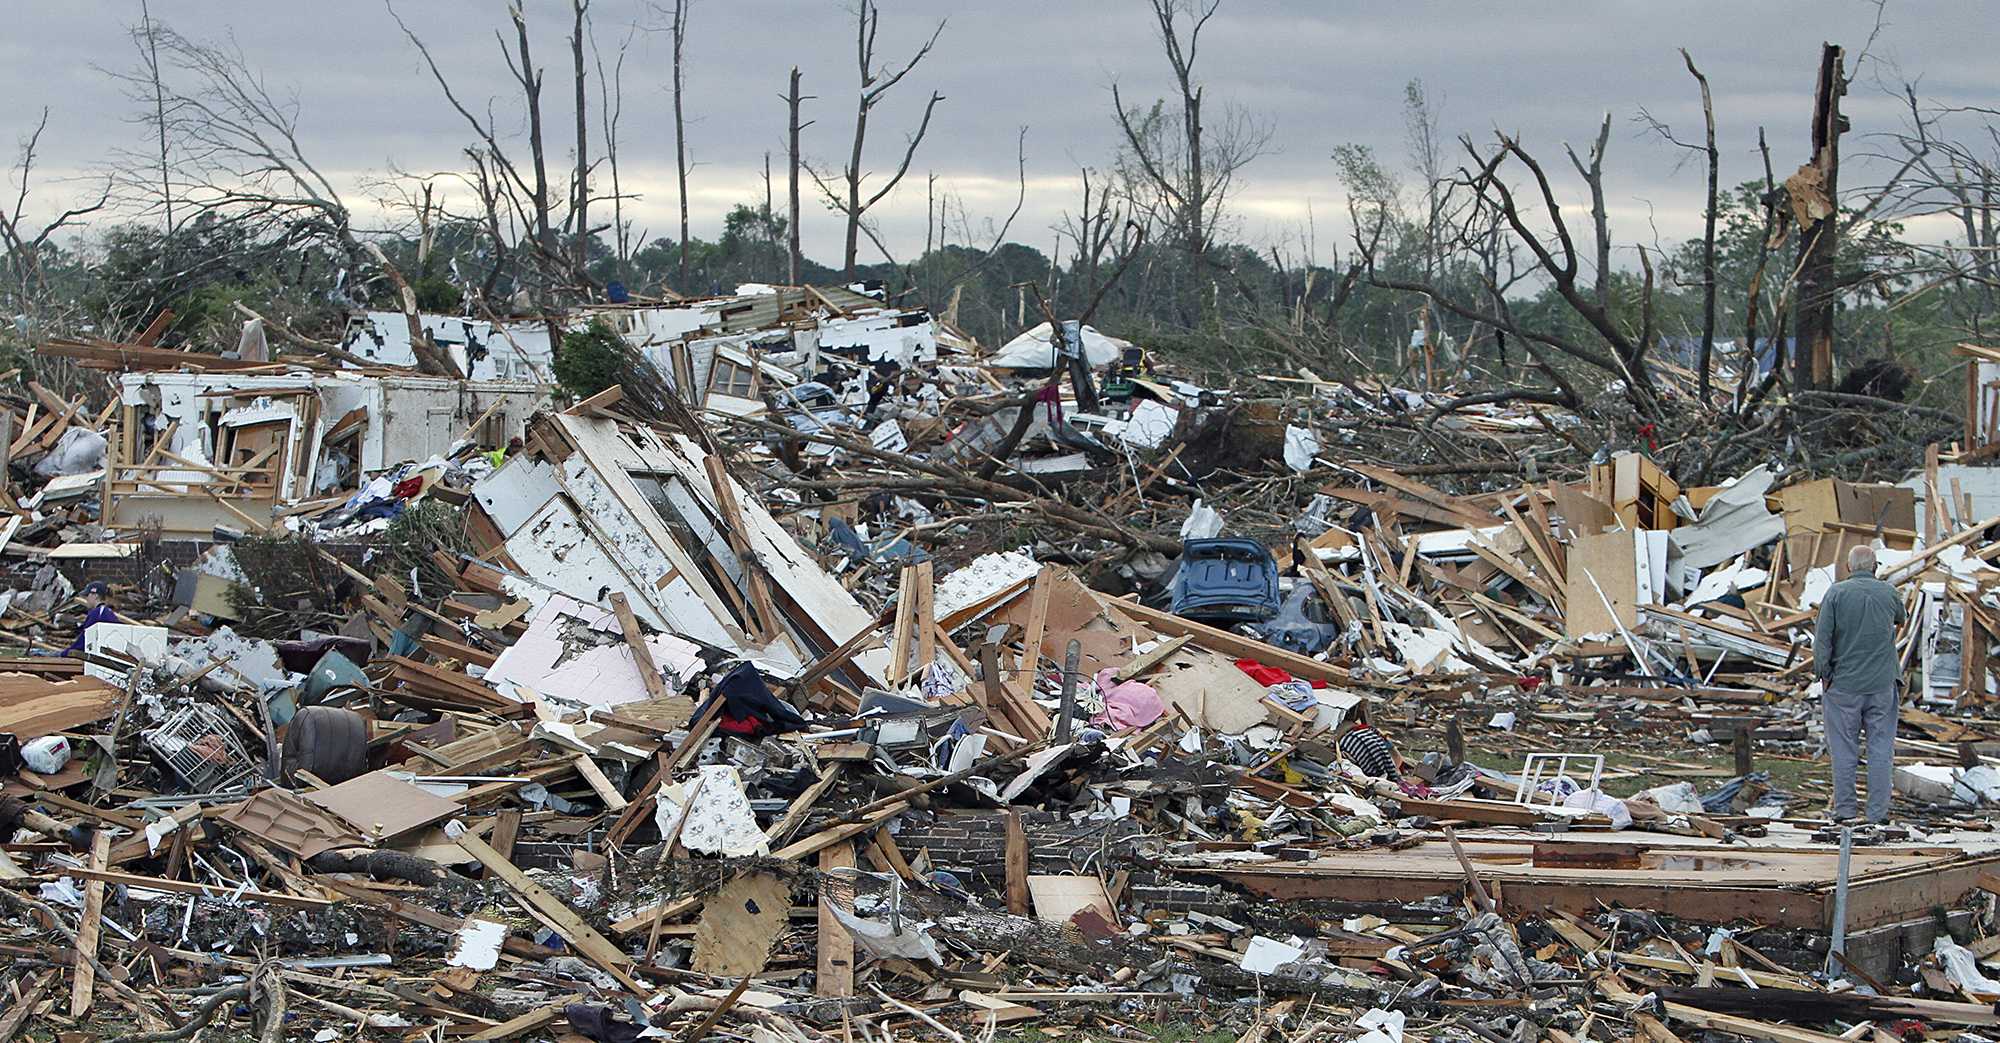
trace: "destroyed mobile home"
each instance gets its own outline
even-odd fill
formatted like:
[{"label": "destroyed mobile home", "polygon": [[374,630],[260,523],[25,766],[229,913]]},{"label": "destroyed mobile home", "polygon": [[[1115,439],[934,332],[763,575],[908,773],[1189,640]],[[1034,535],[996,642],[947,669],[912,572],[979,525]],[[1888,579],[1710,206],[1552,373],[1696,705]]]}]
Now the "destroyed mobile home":
[{"label": "destroyed mobile home", "polygon": [[[547,324],[424,320],[468,379],[416,375],[401,315],[358,319],[338,361],[288,355],[282,362],[62,341],[40,349],[115,373],[102,400],[29,385],[0,399],[10,457],[6,552],[20,562],[0,627],[20,652],[0,672],[0,942],[13,960],[0,1037],[118,1023],[131,1040],[260,1026],[268,1039],[961,1038],[1029,1028],[1122,1034],[1167,1021],[1246,1032],[1250,1038],[1691,1039],[1708,1031],[1778,1043],[2000,1029],[2000,845],[1991,656],[2000,637],[2000,512],[1979,509],[1976,429],[1900,486],[1754,468],[1713,486],[1683,488],[1649,455],[1626,452],[1462,494],[1345,450],[1396,426],[1379,421],[1434,397],[1387,387],[1272,380],[1281,394],[1256,399],[1175,379],[1139,348],[1076,326],[1040,328],[990,355],[929,315],[848,291],[788,287],[672,306],[606,307],[578,324],[602,322],[649,368],[640,380],[572,403],[551,401]],[[1812,709],[1815,611],[1854,546],[1868,545],[1906,619],[1897,636],[1913,691],[1900,712],[1893,825],[1843,832],[1828,819],[1821,724]],[[1552,462],[1561,433],[1544,418],[1496,407],[1463,411],[1441,428]],[[1082,507],[1049,483],[1113,478],[1121,491]],[[1257,496],[1196,475],[1255,465]],[[981,542],[999,522],[1062,538]]]}]

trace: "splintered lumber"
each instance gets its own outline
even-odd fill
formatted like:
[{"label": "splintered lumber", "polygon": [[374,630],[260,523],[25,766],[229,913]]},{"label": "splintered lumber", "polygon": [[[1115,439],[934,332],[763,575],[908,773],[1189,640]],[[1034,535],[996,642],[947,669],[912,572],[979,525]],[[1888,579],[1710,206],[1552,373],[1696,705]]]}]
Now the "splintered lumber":
[{"label": "splintered lumber", "polygon": [[854,867],[854,849],[852,843],[840,843],[823,848],[819,853],[819,866],[824,882],[819,891],[817,917],[816,994],[822,997],[850,997],[854,995],[854,971],[855,949],[853,937],[832,911],[832,904],[838,901],[837,888],[831,886],[831,870]]},{"label": "splintered lumber", "polygon": [[672,695],[667,689],[645,641],[643,633],[624,593],[612,591],[609,600],[650,698],[658,700],[670,699]]},{"label": "splintered lumber", "polygon": [[632,959],[582,920],[575,911],[527,877],[521,870],[483,841],[468,834],[456,839],[458,846],[479,861],[492,874],[508,886],[526,905],[559,929],[571,946],[640,994],[646,990],[634,987],[626,970]]},{"label": "splintered lumber", "polygon": [[1113,680],[1120,682],[1126,681],[1142,675],[1179,650],[1193,639],[1191,634],[1183,634],[1168,640],[1164,641],[1149,651],[1116,669]]},{"label": "splintered lumber", "polygon": [[608,811],[622,811],[628,807],[628,802],[610,782],[601,769],[588,754],[577,754],[573,759],[577,772],[597,795]]},{"label": "splintered lumber", "polygon": [[686,738],[668,754],[660,758],[658,770],[641,789],[639,794],[627,804],[607,835],[608,842],[614,845],[621,843],[634,832],[656,805],[656,795],[659,787],[667,783],[678,769],[692,759],[713,731],[723,703],[721,698],[712,698],[701,713],[690,725]]},{"label": "splintered lumber", "polygon": [[[832,826],[773,852],[772,857],[780,859],[798,859],[850,839],[874,828],[904,809],[900,806],[881,809],[860,820]],[[911,790],[900,796],[905,800],[916,791]]]},{"label": "splintered lumber", "polygon": [[19,997],[10,1007],[4,1018],[0,1018],[0,1043],[11,1040],[40,1005],[43,997],[55,982],[60,972],[56,969],[51,969],[34,978],[31,983],[21,989]]},{"label": "splintered lumber", "polygon": [[471,1041],[494,1041],[514,1039],[545,1027],[563,1017],[564,1011],[568,1005],[581,999],[581,994],[573,994],[529,1011],[505,1022],[491,1026],[464,1038]]},{"label": "splintered lumber", "polygon": [[417,662],[405,657],[389,657],[392,667],[389,678],[396,687],[384,688],[383,695],[424,709],[444,710],[478,710],[504,717],[524,717],[532,714],[532,707],[501,696],[490,687],[466,675]]},{"label": "splintered lumber", "polygon": [[1028,883],[1029,857],[1028,845],[1019,810],[1009,809],[1005,819],[1005,849],[1004,866],[1007,910],[1011,915],[1026,916],[1031,913]]},{"label": "splintered lumber", "polygon": [[337,903],[329,901],[283,893],[248,890],[239,892],[236,888],[112,871],[101,871],[89,869],[68,869],[65,874],[86,880],[125,885],[129,888],[208,896],[281,905],[310,910],[325,909]]},{"label": "splintered lumber", "polygon": [[783,843],[817,802],[840,778],[844,765],[840,762],[833,762],[825,765],[820,778],[797,797],[780,818],[766,831],[767,840],[774,845]]},{"label": "splintered lumber", "polygon": [[1670,1019],[1737,1036],[1773,1043],[1845,1043],[1844,1037],[1767,1021],[1708,1011],[1681,1003],[1668,1002],[1663,1004],[1664,1011]]},{"label": "splintered lumber", "polygon": [[612,923],[611,928],[614,933],[626,935],[649,929],[656,923],[675,918],[700,908],[706,900],[706,896],[697,894],[666,900],[641,909],[626,917]]},{"label": "splintered lumber", "polygon": [[[95,987],[95,957],[101,932],[106,883],[102,878],[93,878],[86,883],[84,908],[77,936],[78,957],[74,963],[74,973],[69,1012],[71,1017],[81,1017],[92,1005]],[[107,870],[110,850],[110,835],[100,831],[93,836],[89,867],[100,874]]]},{"label": "splintered lumber", "polygon": [[95,678],[79,677],[64,681],[52,681],[24,674],[0,674],[0,733],[13,734],[23,741],[59,732],[75,730],[102,720],[111,715],[125,691]]},{"label": "splintered lumber", "polygon": [[1127,599],[1100,597],[1101,602],[1128,619],[1165,636],[1189,636],[1194,644],[1232,658],[1246,658],[1283,669],[1295,677],[1343,684],[1350,680],[1344,669],[1246,637],[1190,620]]},{"label": "splintered lumber", "polygon": [[724,534],[731,549],[737,556],[746,581],[759,635],[766,638],[777,637],[783,630],[782,620],[773,603],[763,565],[752,552],[747,535],[749,530],[740,510],[729,475],[721,458],[712,454],[704,457],[703,461],[722,520]]}]

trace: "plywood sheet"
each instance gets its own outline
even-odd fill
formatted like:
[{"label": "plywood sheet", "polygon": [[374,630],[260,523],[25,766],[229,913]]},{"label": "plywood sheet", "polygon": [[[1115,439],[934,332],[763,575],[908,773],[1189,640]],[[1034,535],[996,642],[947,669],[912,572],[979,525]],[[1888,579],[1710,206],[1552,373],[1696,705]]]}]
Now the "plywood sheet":
[{"label": "plywood sheet", "polygon": [[790,887],[785,880],[769,873],[746,873],[733,878],[705,902],[696,930],[693,967],[696,972],[729,978],[757,975],[764,970],[772,947],[788,923]]},{"label": "plywood sheet", "polygon": [[1085,909],[1092,909],[1108,923],[1116,924],[1118,920],[1100,880],[1093,876],[1059,875],[1029,875],[1027,883],[1036,918],[1045,922],[1067,924],[1075,914]]},{"label": "plywood sheet", "polygon": [[307,801],[340,817],[366,836],[390,840],[430,825],[460,812],[462,808],[455,802],[434,795],[381,769],[332,787],[304,795]]},{"label": "plywood sheet", "polygon": [[1633,533],[1625,530],[1576,538],[1570,546],[1568,556],[1565,626],[1567,635],[1575,639],[1594,634],[1615,633],[1621,623],[1628,630],[1636,625],[1640,591],[1640,577]]}]

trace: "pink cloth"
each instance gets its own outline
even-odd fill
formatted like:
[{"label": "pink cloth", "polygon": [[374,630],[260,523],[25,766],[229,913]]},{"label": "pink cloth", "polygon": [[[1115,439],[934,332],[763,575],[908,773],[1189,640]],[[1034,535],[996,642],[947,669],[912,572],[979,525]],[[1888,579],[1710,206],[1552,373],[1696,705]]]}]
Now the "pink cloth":
[{"label": "pink cloth", "polygon": [[1164,713],[1164,704],[1154,687],[1138,681],[1115,682],[1115,668],[1105,668],[1096,675],[1096,683],[1104,702],[1104,710],[1093,718],[1093,723],[1108,726],[1112,731],[1144,727],[1159,719]]}]

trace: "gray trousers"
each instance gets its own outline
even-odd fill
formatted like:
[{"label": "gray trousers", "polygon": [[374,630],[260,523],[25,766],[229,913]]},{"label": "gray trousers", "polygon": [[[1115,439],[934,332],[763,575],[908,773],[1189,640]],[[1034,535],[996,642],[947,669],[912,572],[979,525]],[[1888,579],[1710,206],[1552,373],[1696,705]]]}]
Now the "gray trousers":
[{"label": "gray trousers", "polygon": [[1893,780],[1893,758],[1899,701],[1893,686],[1885,691],[1860,694],[1827,689],[1822,697],[1826,739],[1833,764],[1834,801],[1833,813],[1836,818],[1853,818],[1856,813],[1856,774],[1864,730],[1868,754],[1867,819],[1871,822],[1885,822],[1888,817]]}]

